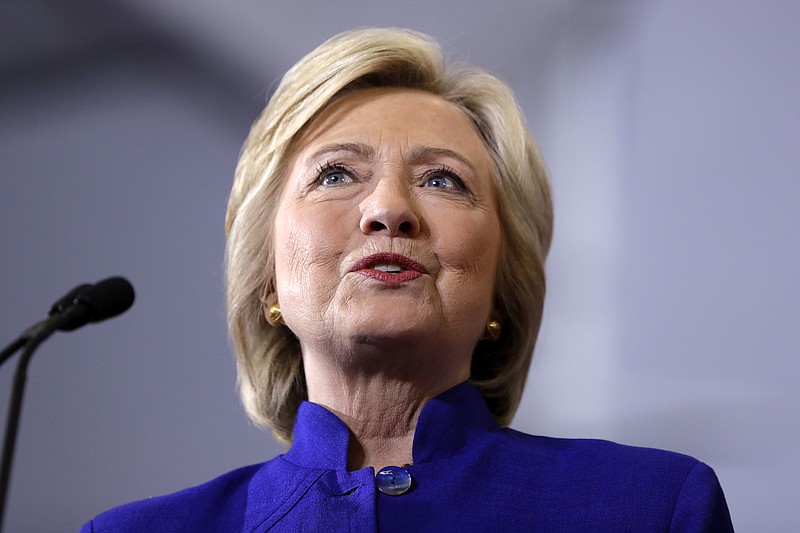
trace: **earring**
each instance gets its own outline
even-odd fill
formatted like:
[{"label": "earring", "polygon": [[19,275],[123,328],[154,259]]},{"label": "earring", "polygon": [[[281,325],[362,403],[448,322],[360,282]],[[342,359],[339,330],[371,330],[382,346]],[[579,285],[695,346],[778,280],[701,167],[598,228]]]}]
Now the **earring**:
[{"label": "earring", "polygon": [[268,322],[273,325],[285,324],[282,318],[282,314],[281,312],[280,305],[276,302],[269,307],[268,314]]},{"label": "earring", "polygon": [[502,329],[502,326],[500,322],[494,319],[490,319],[486,324],[484,336],[481,338],[484,340],[497,341],[500,337]]}]

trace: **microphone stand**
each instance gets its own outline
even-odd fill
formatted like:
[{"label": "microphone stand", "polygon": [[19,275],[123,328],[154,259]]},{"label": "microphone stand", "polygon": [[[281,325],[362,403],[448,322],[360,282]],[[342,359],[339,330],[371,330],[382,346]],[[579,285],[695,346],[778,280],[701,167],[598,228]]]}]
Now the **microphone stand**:
[{"label": "microphone stand", "polygon": [[0,474],[0,531],[2,531],[5,515],[5,508],[18,427],[27,375],[27,368],[35,351],[41,343],[70,318],[70,312],[49,317],[31,328],[0,353],[0,363],[9,358],[15,351],[24,345],[24,350],[17,363],[5,429],[2,459]]},{"label": "microphone stand", "polygon": [[16,340],[5,348],[0,354],[0,365],[4,362],[9,358],[29,340],[24,334]]}]

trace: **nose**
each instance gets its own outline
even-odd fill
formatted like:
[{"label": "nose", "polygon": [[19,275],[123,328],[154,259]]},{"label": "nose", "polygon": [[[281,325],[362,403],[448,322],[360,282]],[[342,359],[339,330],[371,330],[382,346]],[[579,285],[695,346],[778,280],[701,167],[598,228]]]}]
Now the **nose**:
[{"label": "nose", "polygon": [[414,237],[418,235],[420,230],[420,221],[415,211],[409,188],[403,179],[399,177],[384,177],[379,179],[373,191],[360,204],[361,213],[360,228],[364,234],[383,232],[390,237]]}]

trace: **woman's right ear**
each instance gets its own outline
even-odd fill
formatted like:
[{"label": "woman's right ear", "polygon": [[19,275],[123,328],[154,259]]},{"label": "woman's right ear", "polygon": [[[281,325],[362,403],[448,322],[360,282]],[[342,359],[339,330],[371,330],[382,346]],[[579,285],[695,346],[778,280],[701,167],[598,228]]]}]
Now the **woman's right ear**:
[{"label": "woman's right ear", "polygon": [[265,316],[269,324],[276,327],[280,325],[285,325],[285,322],[283,320],[279,303],[275,301],[275,303],[269,306],[265,313]]},{"label": "woman's right ear", "polygon": [[277,327],[286,324],[283,320],[277,293],[266,286],[259,298],[261,302],[262,310],[267,323],[274,327]]}]

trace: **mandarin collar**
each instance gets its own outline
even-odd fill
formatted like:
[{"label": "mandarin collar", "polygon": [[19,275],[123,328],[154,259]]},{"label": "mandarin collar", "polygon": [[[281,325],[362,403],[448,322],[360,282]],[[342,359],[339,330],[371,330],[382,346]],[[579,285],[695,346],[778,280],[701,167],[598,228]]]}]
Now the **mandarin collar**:
[{"label": "mandarin collar", "polygon": [[[482,395],[472,383],[465,381],[429,400],[421,411],[415,430],[412,453],[414,464],[426,463],[456,455],[473,440],[490,431],[497,430],[498,426],[494,420]],[[304,400],[300,406],[295,420],[293,444],[284,457],[293,463],[306,467],[339,470],[346,470],[348,461],[349,429],[335,414],[318,404]]]}]

